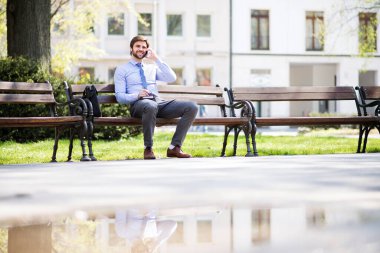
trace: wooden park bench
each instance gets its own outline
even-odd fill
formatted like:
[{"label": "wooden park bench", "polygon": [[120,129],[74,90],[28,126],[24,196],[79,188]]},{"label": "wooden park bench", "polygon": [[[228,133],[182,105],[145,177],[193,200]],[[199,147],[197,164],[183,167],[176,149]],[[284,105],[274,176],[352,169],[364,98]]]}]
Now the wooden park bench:
[{"label": "wooden park bench", "polygon": [[[36,83],[14,82],[4,82],[0,81],[0,104],[3,105],[39,105],[37,104],[45,105],[47,110],[45,115],[31,115],[26,117],[17,115],[0,115],[0,128],[25,128],[48,127],[55,128],[55,139],[53,149],[52,162],[56,162],[56,155],[60,136],[63,130],[70,128],[71,130],[70,138],[73,139],[74,132],[79,132],[81,141],[82,151],[82,161],[86,161],[90,160],[86,153],[84,139],[86,134],[87,124],[86,125],[87,107],[83,100],[79,99],[72,100],[70,103],[57,103],[53,94],[53,89],[50,83]],[[73,115],[67,116],[58,116],[57,109],[60,106],[67,106],[68,109],[71,110]],[[70,149],[68,158],[71,159],[71,155],[72,149]]]},{"label": "wooden park bench", "polygon": [[[251,101],[251,105],[253,113],[252,122],[252,133],[251,133],[254,155],[258,155],[255,138],[258,127],[271,126],[321,126],[344,125],[359,125],[360,129],[359,136],[357,152],[365,152],[367,138],[365,138],[365,142],[362,150],[361,147],[363,133],[367,133],[367,129],[373,128],[375,126],[379,126],[379,116],[369,116],[360,112],[359,104],[355,91],[353,87],[346,86],[334,87],[318,86],[309,87],[304,86],[302,87],[235,87],[229,90],[229,97],[232,102],[243,101]],[[296,117],[289,116],[281,117],[257,117],[256,110],[253,102],[290,101],[329,101],[331,100],[337,101],[346,100],[354,102],[358,109],[358,114],[353,116],[338,116],[316,117],[312,116]],[[237,138],[239,133],[235,134],[234,147],[236,147]],[[237,152],[234,149],[234,154]]]},{"label": "wooden park bench", "polygon": [[[247,152],[246,156],[252,156],[250,140],[252,111],[250,105],[244,101],[226,105],[223,95],[224,90],[220,87],[200,86],[158,85],[160,97],[164,99],[172,99],[194,101],[199,105],[218,106],[221,111],[221,117],[197,117],[192,125],[204,125],[225,126],[225,131],[221,156],[225,156],[227,141],[228,136],[231,130],[236,129],[244,130],[247,147]],[[110,116],[94,117],[90,122],[88,129],[92,129],[91,122],[96,126],[137,126],[141,125],[141,119],[117,115],[115,116]],[[114,84],[96,84],[95,86],[98,92],[98,98],[99,104],[117,104]],[[72,99],[76,97],[81,97],[86,85],[73,85],[69,86],[66,82],[66,91],[68,99]],[[160,126],[177,125],[178,119],[171,119],[157,118],[156,126]],[[235,108],[243,108],[246,113],[238,117],[227,116],[230,107]],[[89,136],[88,143],[89,141],[90,158],[92,154],[91,139]]]}]

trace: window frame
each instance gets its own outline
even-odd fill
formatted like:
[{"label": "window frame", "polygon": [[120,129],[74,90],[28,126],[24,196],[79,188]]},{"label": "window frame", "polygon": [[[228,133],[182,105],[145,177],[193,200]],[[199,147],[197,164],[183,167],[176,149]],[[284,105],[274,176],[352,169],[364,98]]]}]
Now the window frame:
[{"label": "window frame", "polygon": [[[270,10],[258,9],[251,9],[251,15],[250,13],[251,19],[250,18],[251,24],[251,28],[250,26],[251,32],[251,46],[250,44],[251,50],[270,50]],[[267,45],[263,46],[262,45],[263,43],[261,34],[263,33],[261,30],[261,25],[260,25],[263,20],[267,20],[267,26],[266,24],[267,34]],[[252,32],[253,20],[256,19],[257,23],[257,31],[256,29],[257,35],[253,36]],[[253,38],[256,37],[257,41],[257,47],[254,47],[253,42]],[[256,15],[255,16],[254,12],[258,12],[261,14]],[[266,12],[266,14],[262,14],[261,12]]]},{"label": "window frame", "polygon": [[213,81],[213,68],[210,66],[206,67],[196,67],[195,70],[195,82],[197,85],[198,86],[211,86]]},{"label": "window frame", "polygon": [[186,83],[184,77],[184,68],[183,66],[181,67],[174,67],[172,68],[174,72],[175,72],[177,77],[175,81],[167,84],[172,85],[185,85]]},{"label": "window frame", "polygon": [[[321,22],[323,26],[324,24],[324,11],[306,11],[305,16],[305,27],[306,25],[305,32],[305,50],[308,51],[324,51],[324,43],[325,39],[323,35],[321,41],[319,42],[320,46],[321,47],[317,47],[317,41],[315,40],[320,40],[319,35],[321,30],[317,31],[316,30],[316,22]],[[307,24],[308,20],[311,20],[312,27],[311,30],[311,36],[309,36],[309,33]],[[307,41],[309,37],[312,39],[311,48],[308,48],[308,44]],[[321,13],[321,16],[317,15]],[[319,29],[323,29],[321,26]],[[308,15],[311,14],[313,15]]]},{"label": "window frame", "polygon": [[[212,15],[210,14],[196,14],[196,38],[199,39],[208,39],[212,37]],[[201,16],[208,16],[209,18],[208,31],[208,35],[204,36],[200,36],[199,33],[199,29],[198,18]]]},{"label": "window frame", "polygon": [[[150,26],[149,27],[145,27],[138,19],[137,24],[137,31],[139,35],[148,36],[153,36],[153,13],[149,12],[140,12],[139,14],[141,18],[145,20],[143,17],[145,15],[150,15],[150,23],[148,22]],[[150,29],[149,34],[146,33],[140,30],[140,28],[146,29]]]},{"label": "window frame", "polygon": [[[364,26],[366,30],[370,26],[374,27],[375,33],[376,38],[375,36],[374,49],[376,53],[378,50],[378,45],[377,47],[378,39],[378,28],[377,30],[378,22],[377,13],[375,12],[360,12],[358,13],[359,21],[359,29],[358,27],[359,33],[359,39],[358,37],[359,43],[359,47],[363,42],[367,42],[368,39],[365,35],[363,39],[363,36],[361,35],[363,27]],[[372,17],[373,18],[377,19],[375,24],[371,22]],[[362,24],[362,21],[364,21],[364,24]]]},{"label": "window frame", "polygon": [[[126,26],[125,22],[126,20],[126,16],[124,12],[118,12],[120,13],[115,13],[114,15],[111,13],[110,12],[107,16],[107,36],[114,36],[119,37],[127,35],[126,34],[126,30],[125,32]],[[117,16],[118,14],[122,15],[123,19],[122,18],[123,23],[122,26],[123,26],[122,30],[122,34],[110,34],[110,19],[113,18],[115,22],[116,20],[117,22]]]},{"label": "window frame", "polygon": [[[184,35],[184,15],[182,14],[167,13],[166,16],[166,36],[170,38],[182,38]],[[179,35],[175,34],[169,34],[169,16],[179,16],[180,18],[180,33]]]}]

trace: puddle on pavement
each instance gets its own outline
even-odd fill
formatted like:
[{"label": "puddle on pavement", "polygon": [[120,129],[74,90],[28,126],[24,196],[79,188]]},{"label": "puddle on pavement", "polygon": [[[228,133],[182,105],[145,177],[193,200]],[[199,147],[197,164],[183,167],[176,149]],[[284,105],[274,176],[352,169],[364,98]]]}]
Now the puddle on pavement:
[{"label": "puddle on pavement", "polygon": [[143,210],[145,209],[116,209],[111,211],[94,213],[82,211],[77,211],[70,215],[33,223],[24,224],[20,221],[12,224],[0,223],[0,253],[48,253],[52,252],[89,253],[146,253],[150,252],[165,253],[209,253],[282,252],[322,253],[351,252],[380,252],[380,210],[374,209],[325,208],[296,207],[292,208],[275,208],[267,209],[209,206],[199,207]]}]

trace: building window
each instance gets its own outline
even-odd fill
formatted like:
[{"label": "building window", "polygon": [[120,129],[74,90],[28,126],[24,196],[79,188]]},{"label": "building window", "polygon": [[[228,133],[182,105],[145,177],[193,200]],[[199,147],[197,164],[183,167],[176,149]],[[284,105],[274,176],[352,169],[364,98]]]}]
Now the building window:
[{"label": "building window", "polygon": [[95,68],[93,67],[80,67],[78,73],[79,71],[79,76],[81,80],[94,80],[95,76]]},{"label": "building window", "polygon": [[359,13],[359,40],[360,52],[372,53],[377,51],[377,14],[375,13]]},{"label": "building window", "polygon": [[108,20],[108,35],[124,35],[124,13],[119,13],[117,14],[109,15]]},{"label": "building window", "polygon": [[172,235],[168,240],[168,243],[171,244],[184,244],[184,225],[183,221],[177,221],[177,227],[176,229]]},{"label": "building window", "polygon": [[324,48],[324,23],[323,12],[306,12],[306,50],[311,51],[322,51]]},{"label": "building window", "polygon": [[182,15],[167,15],[167,35],[170,36],[182,36]]},{"label": "building window", "polygon": [[197,241],[200,243],[211,243],[212,241],[212,221],[210,220],[198,220],[197,223]]},{"label": "building window", "polygon": [[209,15],[197,15],[197,37],[210,37],[211,35],[211,16]]},{"label": "building window", "polygon": [[267,10],[252,10],[251,13],[251,49],[254,50],[269,50],[269,11]]},{"label": "building window", "polygon": [[185,85],[185,83],[183,77],[183,68],[173,68],[173,70],[175,73],[177,77],[175,82],[174,80],[174,82],[168,84],[179,85]]},{"label": "building window", "polygon": [[253,244],[258,244],[266,242],[270,240],[270,229],[271,225],[270,210],[253,210],[251,214],[251,230],[252,228],[251,240]]},{"label": "building window", "polygon": [[116,69],[115,67],[113,68],[109,68],[108,71],[108,81],[111,85],[114,81],[114,74]]},{"label": "building window", "polygon": [[325,226],[327,222],[326,215],[324,210],[312,209],[311,211],[307,210],[306,218],[307,220],[307,225],[310,227],[321,227]]},{"label": "building window", "polygon": [[138,34],[147,36],[151,36],[152,34],[152,14],[150,13],[141,13],[140,15],[141,19],[138,20]]},{"label": "building window", "polygon": [[197,85],[202,86],[211,86],[211,69],[209,68],[200,68],[196,70],[196,81]]}]

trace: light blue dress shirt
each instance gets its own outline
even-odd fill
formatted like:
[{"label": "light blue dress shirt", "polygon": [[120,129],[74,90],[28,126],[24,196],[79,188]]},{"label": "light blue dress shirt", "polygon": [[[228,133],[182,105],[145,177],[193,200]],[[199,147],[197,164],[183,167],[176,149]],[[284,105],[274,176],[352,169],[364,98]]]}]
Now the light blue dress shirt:
[{"label": "light blue dress shirt", "polygon": [[[138,66],[136,66],[137,62],[132,59],[128,63],[121,65],[117,67],[114,75],[115,91],[115,95],[118,103],[123,104],[132,104],[138,100],[138,94],[143,88]],[[176,75],[174,71],[166,64],[160,60],[156,60],[155,64],[142,64],[147,84],[148,84],[147,89],[152,93],[157,96],[159,95],[157,88],[157,81],[170,82],[174,82],[176,79]]]}]

